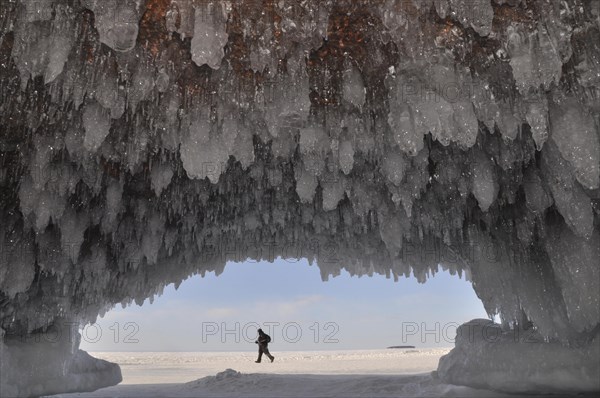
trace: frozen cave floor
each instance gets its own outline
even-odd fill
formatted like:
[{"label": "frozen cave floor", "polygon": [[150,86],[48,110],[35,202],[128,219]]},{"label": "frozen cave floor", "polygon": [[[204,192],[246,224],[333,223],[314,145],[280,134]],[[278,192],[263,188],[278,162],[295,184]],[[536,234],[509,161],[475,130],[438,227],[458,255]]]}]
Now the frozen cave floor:
[{"label": "frozen cave floor", "polygon": [[56,398],[159,397],[285,397],[446,397],[508,398],[546,396],[557,398],[574,396],[585,397],[596,396],[592,393],[572,394],[568,393],[546,394],[508,394],[484,389],[480,389],[443,383],[434,375],[428,373],[407,375],[333,375],[241,373],[232,369],[228,369],[213,376],[209,376],[187,383],[122,385],[106,388],[90,393],[61,394],[51,397]]}]

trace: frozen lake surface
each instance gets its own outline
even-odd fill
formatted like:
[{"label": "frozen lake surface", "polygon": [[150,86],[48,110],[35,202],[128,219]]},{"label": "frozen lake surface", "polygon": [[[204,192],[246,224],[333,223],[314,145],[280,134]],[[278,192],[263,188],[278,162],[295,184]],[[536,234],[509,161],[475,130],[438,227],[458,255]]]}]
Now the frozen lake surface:
[{"label": "frozen lake surface", "polygon": [[96,357],[117,363],[121,366],[123,377],[122,385],[131,384],[182,383],[213,375],[230,368],[243,373],[287,374],[315,374],[322,375],[345,374],[377,374],[390,375],[423,373],[435,370],[440,356],[446,354],[450,349],[385,349],[379,350],[311,351],[271,352],[277,357],[273,363],[266,360],[259,364],[255,363],[257,352],[97,352],[92,354]]}]

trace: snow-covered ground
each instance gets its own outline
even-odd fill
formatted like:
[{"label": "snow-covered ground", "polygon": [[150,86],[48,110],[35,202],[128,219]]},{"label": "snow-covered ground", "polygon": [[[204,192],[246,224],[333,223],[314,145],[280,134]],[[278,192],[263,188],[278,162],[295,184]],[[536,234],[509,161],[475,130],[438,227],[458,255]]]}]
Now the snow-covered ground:
[{"label": "snow-covered ground", "polygon": [[373,396],[390,397],[444,396],[459,397],[500,397],[505,396],[492,392],[442,384],[430,375],[436,369],[440,356],[446,354],[450,349],[405,349],[281,352],[274,351],[275,362],[264,361],[260,364],[254,363],[256,352],[142,352],[92,353],[97,357],[120,364],[124,379],[120,385],[84,394],[64,394],[56,397],[70,398],[79,397],[255,397],[263,396],[302,397],[324,396],[353,397]]},{"label": "snow-covered ground", "polygon": [[229,368],[245,373],[286,374],[316,374],[320,375],[335,374],[410,374],[428,372],[436,369],[440,357],[450,350],[436,347],[436,349],[393,349],[371,350],[321,351],[296,351],[278,352],[275,348],[272,353],[277,359],[272,363],[265,359],[261,364],[256,364],[257,352],[99,352],[91,353],[95,357],[117,363],[121,366],[124,384],[186,383],[207,376],[213,376],[219,372]]}]

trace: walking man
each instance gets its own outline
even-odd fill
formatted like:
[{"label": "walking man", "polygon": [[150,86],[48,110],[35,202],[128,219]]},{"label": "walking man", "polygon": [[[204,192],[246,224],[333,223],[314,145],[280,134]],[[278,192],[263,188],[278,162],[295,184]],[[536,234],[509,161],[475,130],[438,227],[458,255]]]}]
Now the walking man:
[{"label": "walking man", "polygon": [[269,361],[273,362],[275,357],[271,355],[268,349],[268,344],[271,340],[270,336],[264,333],[262,329],[258,329],[258,335],[259,333],[258,339],[254,342],[259,345],[258,354],[258,358],[255,362],[260,364],[263,353],[271,360]]}]

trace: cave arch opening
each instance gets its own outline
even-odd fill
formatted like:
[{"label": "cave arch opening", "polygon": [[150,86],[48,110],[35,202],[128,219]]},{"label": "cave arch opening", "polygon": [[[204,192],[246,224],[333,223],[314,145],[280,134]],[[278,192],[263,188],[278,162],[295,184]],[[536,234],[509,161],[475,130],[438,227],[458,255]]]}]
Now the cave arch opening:
[{"label": "cave arch opening", "polygon": [[126,305],[118,305],[82,329],[82,349],[93,352],[114,351],[253,351],[257,328],[262,327],[271,334],[278,351],[382,349],[391,346],[405,345],[425,348],[453,346],[457,327],[471,319],[489,317],[465,274],[453,272],[440,266],[427,272],[427,283],[420,283],[414,275],[394,280],[372,271],[358,277],[345,269],[324,281],[318,265],[305,259],[284,259],[279,257],[272,261],[228,262],[222,272],[210,272],[192,275],[181,282],[165,285],[160,294]]}]

